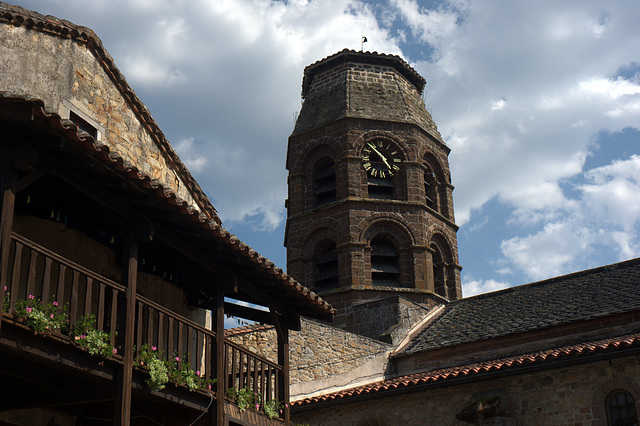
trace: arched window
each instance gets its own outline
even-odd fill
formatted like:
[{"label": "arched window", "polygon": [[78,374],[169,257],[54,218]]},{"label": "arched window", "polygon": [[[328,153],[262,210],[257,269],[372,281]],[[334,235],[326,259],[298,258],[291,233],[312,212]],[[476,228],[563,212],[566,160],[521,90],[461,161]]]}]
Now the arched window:
[{"label": "arched window", "polygon": [[326,240],[321,242],[316,250],[316,284],[315,286],[318,291],[325,290],[338,287],[338,257],[336,251],[336,244],[332,241]]},{"label": "arched window", "polygon": [[336,200],[336,174],[333,160],[330,158],[324,158],[317,162],[314,168],[314,189],[315,205],[319,206],[330,203]]},{"label": "arched window", "polygon": [[444,297],[448,297],[445,279],[446,275],[444,259],[440,250],[437,245],[433,244],[432,243],[431,247],[433,251],[432,257],[432,261],[434,284],[434,289],[435,293],[439,295]]},{"label": "arched window", "polygon": [[424,173],[424,184],[425,188],[426,202],[427,206],[434,210],[438,211],[437,194],[438,190],[437,186],[436,177],[434,173],[430,169],[426,169]]},{"label": "arched window", "polygon": [[371,198],[386,199],[393,199],[395,190],[395,177],[400,171],[402,162],[399,151],[394,145],[385,140],[374,140],[366,143],[362,151],[364,169],[366,170],[368,182],[368,195]]},{"label": "arched window", "polygon": [[399,287],[400,270],[399,265],[399,257],[396,248],[393,243],[384,237],[377,237],[371,241],[371,261],[372,283],[374,286]]},{"label": "arched window", "polygon": [[638,420],[635,405],[635,401],[632,395],[628,392],[619,388],[609,394],[606,401],[606,407],[609,426],[638,426]]}]

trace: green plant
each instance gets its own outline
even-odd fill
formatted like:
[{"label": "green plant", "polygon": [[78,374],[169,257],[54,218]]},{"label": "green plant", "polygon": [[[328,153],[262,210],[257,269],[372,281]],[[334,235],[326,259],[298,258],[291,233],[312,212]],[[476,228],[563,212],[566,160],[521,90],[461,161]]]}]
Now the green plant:
[{"label": "green plant", "polygon": [[169,363],[160,357],[155,346],[151,346],[145,343],[137,352],[137,359],[135,365],[144,368],[148,369],[150,377],[144,381],[150,389],[154,391],[158,391],[164,389],[169,380]]},{"label": "green plant", "polygon": [[269,419],[273,419],[279,417],[279,415],[283,413],[284,407],[283,402],[273,399],[267,400],[263,406],[263,410],[265,414]]},{"label": "green plant", "polygon": [[[36,333],[43,334],[47,334],[54,330],[63,327],[66,323],[67,319],[66,312],[58,313],[58,302],[43,303],[40,299],[36,299],[34,295],[29,295],[27,300],[20,300],[16,302],[15,313],[18,318],[25,320],[26,325],[32,328]],[[6,298],[4,302],[6,306]]]},{"label": "green plant", "polygon": [[73,330],[74,337],[77,344],[85,349],[92,355],[99,355],[105,357],[109,357],[115,355],[118,350],[111,345],[112,334],[105,331],[95,329],[95,315],[90,315],[88,314],[84,316],[74,325]]},{"label": "green plant", "polygon": [[209,380],[202,376],[199,371],[195,371],[191,369],[188,363],[183,360],[188,359],[188,355],[183,356],[182,359],[178,356],[174,356],[172,362],[164,360],[155,346],[144,344],[137,352],[137,360],[135,365],[148,370],[150,376],[146,381],[147,385],[154,391],[164,389],[167,383],[172,382],[179,386],[185,386],[191,391],[210,389],[212,384],[217,380]]},{"label": "green plant", "polygon": [[259,401],[258,393],[248,388],[245,387],[240,389],[234,388],[228,388],[227,395],[233,399],[241,412],[246,410],[250,406],[256,405],[256,409],[259,409],[258,399]]}]

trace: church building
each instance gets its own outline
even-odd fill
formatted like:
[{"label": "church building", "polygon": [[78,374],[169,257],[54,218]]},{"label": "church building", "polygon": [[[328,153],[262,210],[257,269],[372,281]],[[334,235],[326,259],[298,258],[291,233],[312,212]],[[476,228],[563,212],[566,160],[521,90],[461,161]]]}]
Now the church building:
[{"label": "church building", "polygon": [[638,425],[640,378],[640,259],[633,260],[469,298],[462,298],[451,181],[447,148],[422,100],[425,80],[399,56],[344,50],[306,67],[302,87],[304,102],[288,145],[289,194],[286,239],[289,274],[330,302],[337,312],[332,325],[304,319],[301,331],[291,333],[293,420],[314,425],[457,425],[461,424],[542,425]]}]

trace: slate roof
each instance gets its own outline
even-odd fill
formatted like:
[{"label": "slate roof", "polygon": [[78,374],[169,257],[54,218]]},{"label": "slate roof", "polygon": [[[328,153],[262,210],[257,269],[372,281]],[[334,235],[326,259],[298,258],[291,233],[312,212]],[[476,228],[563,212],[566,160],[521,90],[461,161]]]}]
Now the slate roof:
[{"label": "slate roof", "polygon": [[508,335],[598,318],[632,311],[640,310],[640,258],[574,273],[542,281],[463,299],[450,303],[445,309],[444,313],[414,338],[404,353],[408,354]]},{"label": "slate roof", "polygon": [[596,360],[598,355],[606,356],[611,353],[631,350],[635,354],[640,346],[640,334],[636,333],[623,336],[567,346],[494,360],[474,363],[465,365],[417,373],[377,382],[324,395],[316,396],[293,402],[292,407],[299,407],[311,404],[335,401],[382,392],[422,386],[450,380],[462,379],[478,375],[494,373],[517,368],[547,364],[557,361],[576,359],[583,360],[586,356]]}]

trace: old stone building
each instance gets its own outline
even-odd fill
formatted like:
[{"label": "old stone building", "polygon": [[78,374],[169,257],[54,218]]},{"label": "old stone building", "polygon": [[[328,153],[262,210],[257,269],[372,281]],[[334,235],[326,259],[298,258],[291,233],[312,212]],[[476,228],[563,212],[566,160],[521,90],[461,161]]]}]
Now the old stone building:
[{"label": "old stone building", "polygon": [[[289,330],[300,329],[300,315],[329,321],[334,313],[332,307],[223,228],[214,208],[91,29],[0,2],[0,300],[0,425],[192,424],[196,425],[289,424]],[[275,326],[275,338],[267,361],[255,348],[239,345],[226,337],[224,327],[225,313]],[[251,405],[258,404],[261,409],[241,410],[241,390],[251,388]],[[267,311],[245,306],[260,303]]]},{"label": "old stone building", "polygon": [[[638,423],[640,323],[640,259],[616,264],[462,300],[448,156],[449,151],[420,98],[426,81],[398,56],[345,50],[306,67],[301,91],[305,101],[289,143],[287,166],[290,175],[286,240],[289,273],[332,303],[338,313],[332,326],[304,319],[301,331],[292,333],[292,389],[294,420],[315,425],[450,425],[459,424],[552,425],[630,425]],[[239,340],[261,337],[268,340],[268,331],[238,333]]]}]

